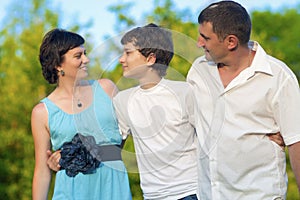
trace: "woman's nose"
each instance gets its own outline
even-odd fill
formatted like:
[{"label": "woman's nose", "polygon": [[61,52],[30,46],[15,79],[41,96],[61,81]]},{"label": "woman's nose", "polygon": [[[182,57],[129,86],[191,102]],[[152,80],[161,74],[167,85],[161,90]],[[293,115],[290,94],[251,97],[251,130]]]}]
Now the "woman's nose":
[{"label": "woman's nose", "polygon": [[90,62],[89,58],[85,55],[84,56],[83,62],[85,63],[89,63]]}]

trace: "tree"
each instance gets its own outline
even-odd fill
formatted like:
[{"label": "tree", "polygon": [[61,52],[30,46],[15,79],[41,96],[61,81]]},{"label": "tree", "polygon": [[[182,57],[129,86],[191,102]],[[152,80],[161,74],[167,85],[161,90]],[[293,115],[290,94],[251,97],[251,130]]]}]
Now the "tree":
[{"label": "tree", "polygon": [[289,9],[278,12],[263,11],[263,12],[256,11],[252,13],[253,29],[253,39],[257,38],[269,54],[285,62],[294,72],[300,81],[300,62],[299,58],[300,44],[299,31],[300,33],[300,7],[297,9]]},{"label": "tree", "polygon": [[[30,0],[30,2],[22,2],[15,0],[11,2],[9,15],[5,19],[5,26],[0,31],[0,112],[0,132],[1,136],[0,147],[0,199],[17,199],[24,200],[31,199],[31,183],[34,165],[34,153],[30,125],[30,118],[32,107],[41,99],[51,92],[54,86],[50,86],[43,78],[41,74],[41,69],[38,59],[39,48],[43,35],[52,28],[59,26],[62,20],[58,13],[61,13],[60,9],[51,7],[51,0]],[[168,71],[168,79],[183,80],[194,59],[203,53],[196,46],[196,41],[198,36],[196,19],[192,19],[187,9],[177,9],[171,0],[153,0],[154,8],[143,16],[147,22],[154,22],[172,31],[175,45],[175,55]],[[252,13],[253,29],[252,38],[258,40],[270,54],[281,59],[289,65],[300,78],[300,62],[297,56],[300,48],[300,41],[298,36],[300,24],[299,8],[275,13],[267,11],[256,11]],[[111,11],[116,13],[118,27],[116,36],[110,38],[101,46],[94,48],[90,56],[91,77],[95,78],[106,77],[112,79],[122,89],[134,86],[137,82],[122,78],[122,69],[117,63],[121,52],[120,47],[120,39],[123,31],[128,30],[137,24],[136,18],[128,14],[134,4],[133,0],[131,3],[119,4],[111,7]],[[139,175],[133,170],[136,164],[131,154],[134,150],[131,138],[125,144],[124,160],[129,168],[129,176],[134,200],[142,199],[139,183]],[[288,165],[288,172],[290,179],[287,199],[296,199],[297,189]],[[74,25],[67,29],[78,32],[92,24],[81,24],[75,21]],[[87,39],[87,47],[88,53],[92,47],[88,32],[82,31]],[[104,54],[96,49],[105,49]]]}]

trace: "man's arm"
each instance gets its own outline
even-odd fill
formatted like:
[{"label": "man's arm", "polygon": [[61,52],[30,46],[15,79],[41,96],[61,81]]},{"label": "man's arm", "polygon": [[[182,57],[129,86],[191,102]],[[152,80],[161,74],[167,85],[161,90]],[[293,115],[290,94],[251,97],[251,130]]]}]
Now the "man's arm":
[{"label": "man's arm", "polygon": [[288,146],[289,156],[292,169],[295,176],[298,188],[299,193],[300,195],[300,142],[298,142]]}]

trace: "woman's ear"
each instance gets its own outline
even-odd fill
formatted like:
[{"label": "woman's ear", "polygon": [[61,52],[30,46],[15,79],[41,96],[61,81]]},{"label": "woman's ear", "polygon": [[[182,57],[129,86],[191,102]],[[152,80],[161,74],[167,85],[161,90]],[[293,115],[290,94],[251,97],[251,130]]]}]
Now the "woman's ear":
[{"label": "woman's ear", "polygon": [[58,74],[60,74],[62,76],[66,75],[65,74],[65,73],[62,67],[61,66],[57,66],[56,68],[58,72]]}]

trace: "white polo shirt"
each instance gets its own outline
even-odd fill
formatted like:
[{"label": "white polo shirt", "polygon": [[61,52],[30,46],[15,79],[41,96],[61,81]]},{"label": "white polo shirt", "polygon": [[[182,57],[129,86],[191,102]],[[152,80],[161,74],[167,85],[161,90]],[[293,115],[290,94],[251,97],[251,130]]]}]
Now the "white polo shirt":
[{"label": "white polo shirt", "polygon": [[155,87],[148,89],[143,89],[139,86],[119,92],[113,100],[120,128],[125,135],[131,133],[133,137],[140,177],[141,188],[145,199],[173,200],[197,193],[197,148],[198,142],[194,127],[194,99],[192,90],[189,84],[185,82],[162,79]]},{"label": "white polo shirt", "polygon": [[290,69],[282,62],[268,55],[258,43],[254,42],[253,49],[257,52],[250,67],[243,70],[224,90],[216,64],[207,61],[204,57],[198,58],[193,64],[188,74],[187,81],[192,84],[198,107],[195,116],[197,133],[200,145],[199,168],[199,193],[201,200],[248,200],[259,199],[259,200],[280,198],[285,199],[287,184],[285,153],[280,147],[269,139],[266,134],[280,131],[287,146],[300,141],[300,94],[297,79]]}]

